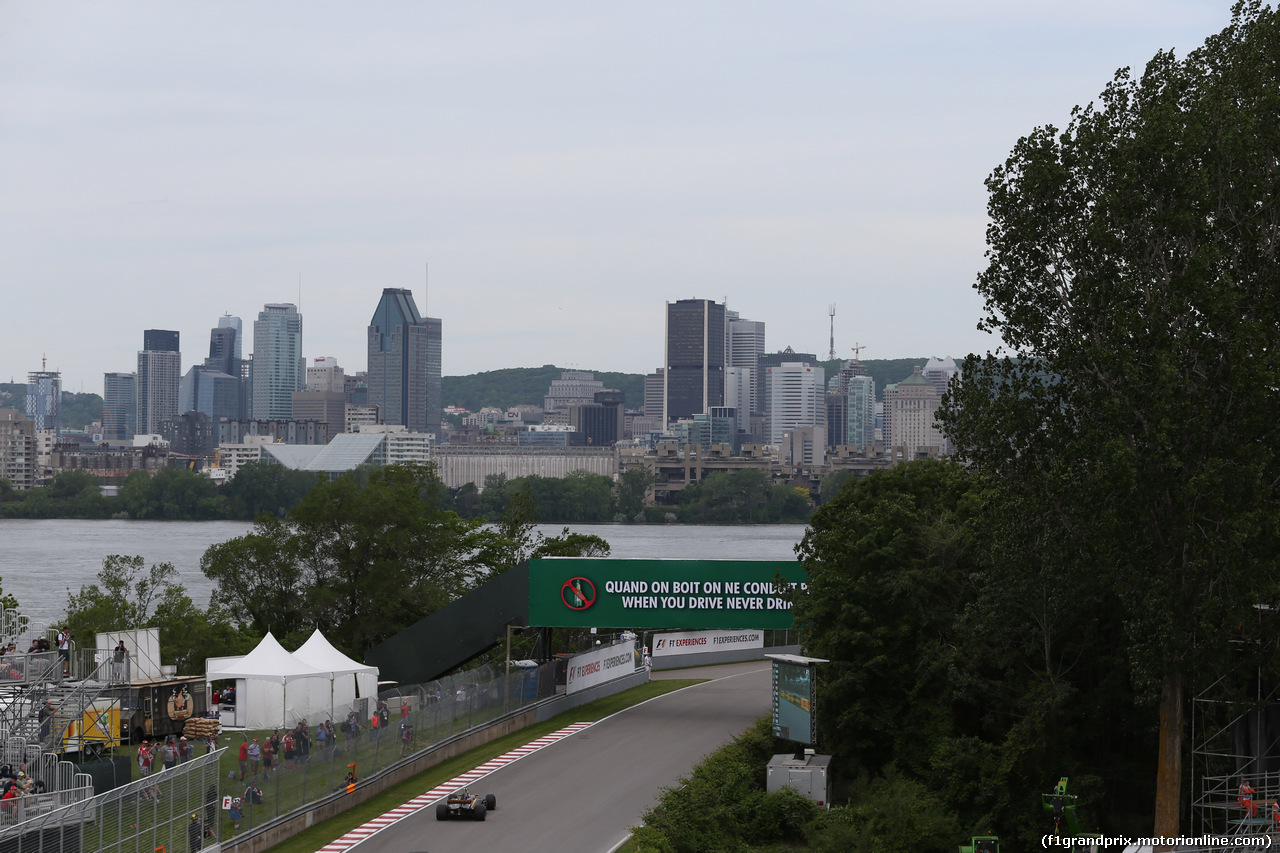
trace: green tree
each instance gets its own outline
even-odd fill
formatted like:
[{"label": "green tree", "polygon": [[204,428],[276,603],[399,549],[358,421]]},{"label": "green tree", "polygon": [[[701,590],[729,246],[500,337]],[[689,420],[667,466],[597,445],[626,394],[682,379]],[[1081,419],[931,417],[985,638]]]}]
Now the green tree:
[{"label": "green tree", "polygon": [[299,504],[307,493],[316,483],[316,475],[310,472],[290,470],[281,465],[258,461],[246,464],[237,471],[236,476],[221,489],[230,517],[252,520],[262,513],[281,515]]},{"label": "green tree", "polygon": [[[1097,586],[1114,589],[1122,604],[1134,682],[1160,708],[1155,834],[1178,836],[1186,694],[1206,686],[1232,666],[1228,626],[1256,626],[1254,606],[1280,601],[1271,545],[1277,533],[1280,462],[1272,433],[1280,415],[1280,394],[1271,380],[1280,367],[1274,332],[1280,322],[1280,244],[1274,238],[1280,215],[1274,165],[1280,158],[1280,90],[1274,85],[1274,57],[1280,54],[1280,14],[1253,1],[1236,4],[1231,25],[1181,61],[1165,51],[1154,56],[1139,80],[1122,70],[1094,105],[1077,109],[1066,131],[1042,127],[1018,142],[1007,162],[989,177],[988,267],[975,284],[987,304],[980,326],[1000,335],[1013,357],[968,357],[963,368],[965,382],[945,400],[942,418],[963,459],[992,484],[1004,506],[1048,504],[1043,521],[1056,540],[1074,540],[1073,567]],[[1249,642],[1235,652],[1271,651],[1274,645]],[[1260,664],[1274,674],[1274,654]]]},{"label": "green tree", "polygon": [[501,531],[482,531],[480,521],[463,519],[442,507],[447,493],[430,465],[398,464],[372,470],[364,486],[350,476],[316,486],[283,520],[261,516],[250,534],[209,549],[202,559],[201,570],[217,584],[213,603],[259,636],[269,629],[283,640],[301,640],[317,626],[346,652],[359,657],[368,648],[448,603],[497,568],[484,560],[500,550]]},{"label": "green tree", "polygon": [[654,474],[644,467],[634,466],[621,474],[618,481],[617,510],[625,521],[634,521],[643,516],[647,496],[655,481]]}]

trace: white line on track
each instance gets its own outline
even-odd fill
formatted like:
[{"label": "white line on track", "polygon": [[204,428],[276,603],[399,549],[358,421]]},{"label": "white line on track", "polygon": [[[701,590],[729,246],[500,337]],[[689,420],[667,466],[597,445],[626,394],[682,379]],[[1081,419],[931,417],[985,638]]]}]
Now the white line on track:
[{"label": "white line on track", "polygon": [[461,787],[467,786],[509,764],[591,726],[593,722],[579,722],[535,740],[487,762],[455,778],[352,830],[332,842],[321,847],[316,853],[343,853],[382,830],[436,802]]}]

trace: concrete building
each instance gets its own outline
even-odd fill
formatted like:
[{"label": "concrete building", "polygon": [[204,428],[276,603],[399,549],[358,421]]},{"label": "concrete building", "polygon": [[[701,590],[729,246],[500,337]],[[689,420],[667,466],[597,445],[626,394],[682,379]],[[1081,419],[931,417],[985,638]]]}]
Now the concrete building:
[{"label": "concrete building", "polygon": [[651,449],[637,446],[622,448],[619,463],[622,472],[637,467],[647,470],[654,478],[654,484],[645,502],[662,504],[674,502],[679,491],[703,480],[712,473],[731,472],[749,468],[771,472],[774,461],[767,446],[744,444],[736,454],[729,445],[702,445],[690,444],[680,447],[674,442],[664,442]]},{"label": "concrete building", "polygon": [[785,362],[775,367],[769,367],[766,371],[766,395],[770,402],[769,421],[769,443],[778,447],[783,443],[783,433],[801,426],[822,426],[825,432],[826,413],[824,369],[805,362]]},{"label": "concrete building", "polygon": [[7,480],[16,490],[25,491],[35,486],[36,451],[34,422],[26,418],[25,414],[14,409],[0,409],[0,479]]},{"label": "concrete building", "polygon": [[144,331],[144,349],[138,352],[136,380],[136,405],[135,433],[159,434],[164,422],[179,416],[179,387],[182,373],[178,331],[153,329]]},{"label": "concrete building", "polygon": [[784,430],[778,444],[781,464],[784,468],[811,469],[823,468],[826,464],[826,436],[825,427],[821,425],[801,425]]},{"label": "concrete building", "polygon": [[[799,362],[811,365],[817,364],[817,358],[815,354],[809,353],[797,353],[790,346],[781,351],[758,356],[756,373],[754,378],[755,396],[759,409],[752,413],[761,415],[765,420],[766,426],[771,409],[771,404],[767,382],[767,372],[769,368],[778,366],[787,362]],[[767,434],[767,427],[761,434]]]},{"label": "concrete building", "polygon": [[345,388],[346,378],[344,370],[338,365],[336,357],[317,357],[306,367],[306,380],[305,391],[339,392],[343,394],[345,401]]},{"label": "concrete building", "polygon": [[293,303],[267,303],[254,324],[254,350],[250,370],[250,418],[256,420],[292,420],[292,394],[305,388],[305,360],[302,354],[303,319]]},{"label": "concrete building", "polygon": [[563,371],[560,379],[552,380],[544,399],[543,408],[544,412],[568,412],[570,406],[593,403],[596,393],[605,390],[603,382],[595,379],[593,372],[579,371]]},{"label": "concrete building", "polygon": [[[737,312],[730,311],[728,320],[726,367],[748,372],[745,380],[748,384],[748,399],[729,403],[727,386],[725,404],[735,406],[740,409],[744,425],[751,414],[762,412],[761,402],[758,398],[758,390],[754,381],[760,358],[765,352],[765,322],[745,320],[738,317]],[[726,375],[726,387],[729,381]]]},{"label": "concrete building", "polygon": [[337,435],[347,431],[346,415],[348,406],[345,395],[341,390],[309,390],[293,393],[292,404],[295,420],[304,421],[317,421],[327,425],[330,440]]},{"label": "concrete building", "polygon": [[137,378],[135,373],[112,372],[104,374],[103,411],[101,417],[101,423],[104,441],[126,441],[132,438],[136,431],[137,401]]},{"label": "concrete building", "polygon": [[643,413],[645,417],[661,420],[664,406],[665,371],[659,367],[655,372],[645,376],[644,385]]},{"label": "concrete building", "polygon": [[712,407],[724,405],[724,374],[726,351],[726,315],[724,305],[710,300],[690,299],[666,303],[666,319],[664,381],[664,423],[671,423],[679,419],[706,412]]},{"label": "concrete building", "polygon": [[945,452],[945,440],[935,419],[941,401],[937,385],[923,375],[921,368],[916,367],[912,376],[897,383],[892,394],[886,396],[885,415],[889,436],[886,443],[902,452],[907,459],[922,455],[939,455]]},{"label": "concrete building", "polygon": [[218,425],[218,446],[244,443],[249,436],[264,436],[275,442],[290,444],[323,445],[329,442],[328,425],[314,420],[303,421],[291,420],[249,420],[239,421],[223,420]]},{"label": "concrete building", "polygon": [[187,456],[213,456],[217,445],[217,423],[205,412],[197,410],[188,410],[178,417],[166,422],[162,429],[162,436],[168,442],[170,453]]},{"label": "concrete building", "polygon": [[502,474],[511,479],[524,476],[564,477],[578,470],[616,478],[618,469],[617,456],[615,448],[579,447],[534,447],[514,445],[491,446],[477,445],[446,445],[433,448],[432,459],[444,484],[452,489],[472,482],[479,488],[483,488],[486,476]]},{"label": "concrete building", "polygon": [[361,427],[368,425],[376,425],[382,423],[379,406],[375,404],[358,404],[348,403],[345,408],[345,422],[346,426],[344,432],[353,433],[359,431]]},{"label": "concrete building", "polygon": [[735,432],[750,433],[750,416],[756,403],[754,384],[755,369],[731,366],[725,369],[725,406],[735,409]]}]

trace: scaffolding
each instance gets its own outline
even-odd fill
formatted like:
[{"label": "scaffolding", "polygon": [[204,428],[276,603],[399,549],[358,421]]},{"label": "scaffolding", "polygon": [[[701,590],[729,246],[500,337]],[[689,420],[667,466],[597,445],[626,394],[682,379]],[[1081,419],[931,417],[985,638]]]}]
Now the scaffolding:
[{"label": "scaffolding", "polygon": [[1274,804],[1280,803],[1280,700],[1280,685],[1269,682],[1261,669],[1241,665],[1222,675],[1192,700],[1191,717],[1191,835],[1239,838],[1280,832]]}]

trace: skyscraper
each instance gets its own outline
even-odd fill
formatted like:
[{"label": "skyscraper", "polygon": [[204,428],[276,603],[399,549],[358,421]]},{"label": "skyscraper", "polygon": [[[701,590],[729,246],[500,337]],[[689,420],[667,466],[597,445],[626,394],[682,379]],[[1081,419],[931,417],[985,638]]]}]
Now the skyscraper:
[{"label": "skyscraper", "polygon": [[305,362],[302,352],[302,317],[293,303],[267,303],[254,324],[254,349],[250,372],[252,389],[251,394],[251,418],[257,420],[288,420],[292,418],[292,394],[305,388]]},{"label": "skyscraper", "polygon": [[105,440],[125,441],[132,439],[136,432],[137,416],[137,378],[135,373],[112,372],[104,374],[103,412],[100,419]]},{"label": "skyscraper", "polygon": [[826,414],[824,368],[801,362],[786,362],[778,366],[767,368],[768,397],[770,401],[769,424],[769,444],[782,445],[784,433],[800,426],[824,426],[823,438],[825,442],[825,428]]},{"label": "skyscraper", "polygon": [[739,412],[739,420],[744,422],[751,413],[758,413],[762,411],[755,379],[759,357],[765,353],[765,322],[745,320],[738,317],[736,312],[729,312],[726,340],[726,366],[749,371],[748,383],[751,397],[747,400],[732,404],[746,410]]},{"label": "skyscraper", "polygon": [[666,303],[666,350],[664,380],[664,419],[666,423],[708,411],[712,407],[722,406],[724,402],[724,374],[726,351],[726,315],[724,305],[710,300],[691,299]]},{"label": "skyscraper", "polygon": [[420,316],[411,291],[405,289],[385,288],[368,327],[368,403],[379,405],[384,423],[404,425],[412,431],[438,433],[442,408],[440,400],[440,320]]},{"label": "skyscraper", "polygon": [[25,409],[27,418],[33,422],[35,431],[53,430],[56,434],[60,428],[61,372],[41,370],[28,373]]},{"label": "skyscraper", "polygon": [[153,329],[144,331],[144,349],[138,353],[138,364],[136,382],[137,402],[135,427],[137,432],[143,434],[161,434],[161,424],[178,416],[179,386],[181,375],[181,357],[179,347],[179,331]]}]

